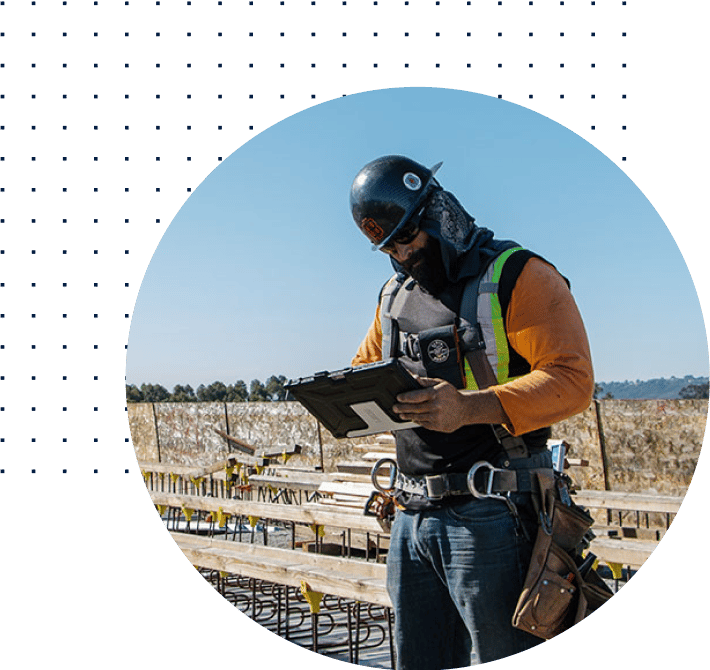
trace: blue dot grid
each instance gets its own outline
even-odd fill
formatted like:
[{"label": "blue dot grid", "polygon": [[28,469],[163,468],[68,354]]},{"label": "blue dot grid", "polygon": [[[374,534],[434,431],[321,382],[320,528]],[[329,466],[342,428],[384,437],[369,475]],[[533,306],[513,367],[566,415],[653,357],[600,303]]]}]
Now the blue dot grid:
[{"label": "blue dot grid", "polygon": [[[658,61],[658,35],[663,35],[669,12],[635,1],[449,0],[348,1],[276,0],[204,1],[0,0],[0,428],[0,501],[7,499],[5,537],[26,543],[7,565],[51,579],[52,602],[18,613],[17,635],[7,637],[46,663],[56,646],[38,643],[37,629],[72,646],[80,668],[111,650],[112,660],[143,663],[204,661],[202,646],[154,644],[160,629],[182,635],[190,597],[202,606],[211,595],[196,576],[188,577],[152,510],[130,445],[123,382],[131,313],[144,272],[164,230],[193,190],[220,161],[261,131],[308,106],[367,90],[408,85],[471,90],[525,106],[558,121],[591,142],[628,173],[658,184],[644,169],[657,154],[647,146],[651,135],[657,150],[672,147],[651,122],[667,87],[698,64],[667,47]],[[5,591],[5,599],[20,604],[39,597],[24,578]],[[229,629],[232,645],[265,634],[241,619]],[[269,636],[269,661],[294,664],[293,649]],[[261,649],[243,645],[239,662],[259,662]],[[71,600],[81,613],[78,626],[57,604]],[[681,47],[691,25],[685,24],[677,39]]]}]

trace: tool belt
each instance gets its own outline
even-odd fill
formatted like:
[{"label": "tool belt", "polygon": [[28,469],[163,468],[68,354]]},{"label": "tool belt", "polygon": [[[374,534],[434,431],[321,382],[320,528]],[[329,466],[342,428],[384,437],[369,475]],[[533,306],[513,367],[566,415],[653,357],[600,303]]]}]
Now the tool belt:
[{"label": "tool belt", "polygon": [[477,497],[506,496],[511,493],[538,492],[538,481],[534,473],[542,466],[537,464],[541,459],[532,457],[525,460],[525,466],[517,469],[497,468],[485,461],[478,462],[466,473],[446,473],[413,477],[397,472],[394,482],[394,489],[426,497],[434,502],[450,496],[472,496]]},{"label": "tool belt", "polygon": [[[375,490],[365,505],[364,514],[378,516],[384,529],[389,530],[396,507],[402,507],[395,501],[398,493],[403,492],[425,498],[430,501],[437,502],[454,497],[471,496],[478,499],[489,498],[501,500],[506,503],[514,517],[518,520],[518,511],[509,494],[514,493],[528,493],[539,494],[539,478],[536,473],[546,474],[551,472],[551,463],[549,452],[543,451],[523,459],[505,460],[505,468],[496,467],[485,461],[478,462],[466,473],[444,473],[420,476],[409,476],[399,472],[396,462],[390,458],[380,459],[371,470],[371,480]],[[384,486],[378,479],[382,470],[389,467],[388,482]]]},{"label": "tool belt", "polygon": [[512,620],[513,626],[543,639],[550,639],[580,621],[607,601],[614,594],[596,573],[592,566],[596,557],[591,552],[583,557],[582,552],[588,548],[593,535],[591,531],[593,520],[586,510],[578,506],[571,500],[565,476],[554,472],[549,480],[540,479],[540,497],[533,496],[533,502],[538,512],[539,524],[528,572]]}]

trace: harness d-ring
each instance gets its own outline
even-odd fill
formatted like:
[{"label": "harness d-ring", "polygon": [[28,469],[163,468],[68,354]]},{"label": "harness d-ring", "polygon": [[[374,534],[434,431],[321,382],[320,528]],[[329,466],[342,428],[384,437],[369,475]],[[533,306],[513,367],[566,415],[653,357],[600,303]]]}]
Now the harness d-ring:
[{"label": "harness d-ring", "polygon": [[[371,471],[371,481],[376,490],[386,495],[391,494],[395,487],[395,483],[398,470],[396,461],[390,458],[382,458],[376,462]],[[383,488],[376,479],[379,472],[385,465],[390,465],[389,476],[389,484],[388,488]]]},{"label": "harness d-ring", "polygon": [[[467,485],[469,490],[474,497],[479,499],[490,498],[507,501],[506,496],[492,492],[493,486],[494,472],[502,471],[486,461],[479,461],[470,468],[467,478]],[[475,485],[475,475],[483,468],[487,468],[489,472],[485,484],[485,491],[479,491]]]},{"label": "harness d-ring", "polygon": [[[495,472],[502,472],[503,470],[496,468],[487,461],[479,461],[472,466],[468,473],[467,480],[467,485],[469,490],[476,499],[493,499],[505,502],[513,516],[517,519],[518,515],[517,508],[509,496],[493,492],[494,476]],[[487,468],[489,471],[485,485],[485,492],[479,491],[475,485],[475,476],[481,468]]]}]

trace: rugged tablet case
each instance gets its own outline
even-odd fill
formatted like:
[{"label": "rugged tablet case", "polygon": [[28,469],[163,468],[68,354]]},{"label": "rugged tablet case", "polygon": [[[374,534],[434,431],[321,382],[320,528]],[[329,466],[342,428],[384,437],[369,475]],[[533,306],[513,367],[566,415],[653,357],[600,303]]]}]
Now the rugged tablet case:
[{"label": "rugged tablet case", "polygon": [[291,380],[285,385],[286,389],[337,438],[358,437],[384,432],[416,427],[414,423],[401,421],[391,409],[399,393],[420,388],[420,384],[395,358],[384,361],[331,372],[320,372],[310,377]]}]

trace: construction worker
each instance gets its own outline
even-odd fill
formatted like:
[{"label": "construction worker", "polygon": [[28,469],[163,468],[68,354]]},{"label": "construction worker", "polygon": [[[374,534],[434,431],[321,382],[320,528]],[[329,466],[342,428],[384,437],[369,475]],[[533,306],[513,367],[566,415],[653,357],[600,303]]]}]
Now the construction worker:
[{"label": "construction worker", "polygon": [[[548,261],[510,241],[497,240],[489,229],[479,227],[455,197],[443,189],[435,177],[441,163],[430,169],[404,156],[385,156],[369,163],[355,176],[350,195],[351,214],[374,248],[388,254],[395,273],[381,291],[375,317],[352,362],[355,366],[395,357],[421,381],[422,389],[401,394],[394,409],[402,420],[415,422],[418,427],[395,431],[397,472],[394,496],[397,504],[387,561],[387,583],[395,614],[394,638],[398,670],[438,670],[492,661],[527,649],[542,641],[510,624],[525,576],[538,523],[531,501],[535,483],[525,473],[553,466],[546,446],[551,425],[589,408],[594,386],[590,351],[584,326],[567,282]],[[467,480],[473,467],[476,473],[473,486],[481,495],[473,496]],[[515,478],[500,476],[514,470]]]}]

